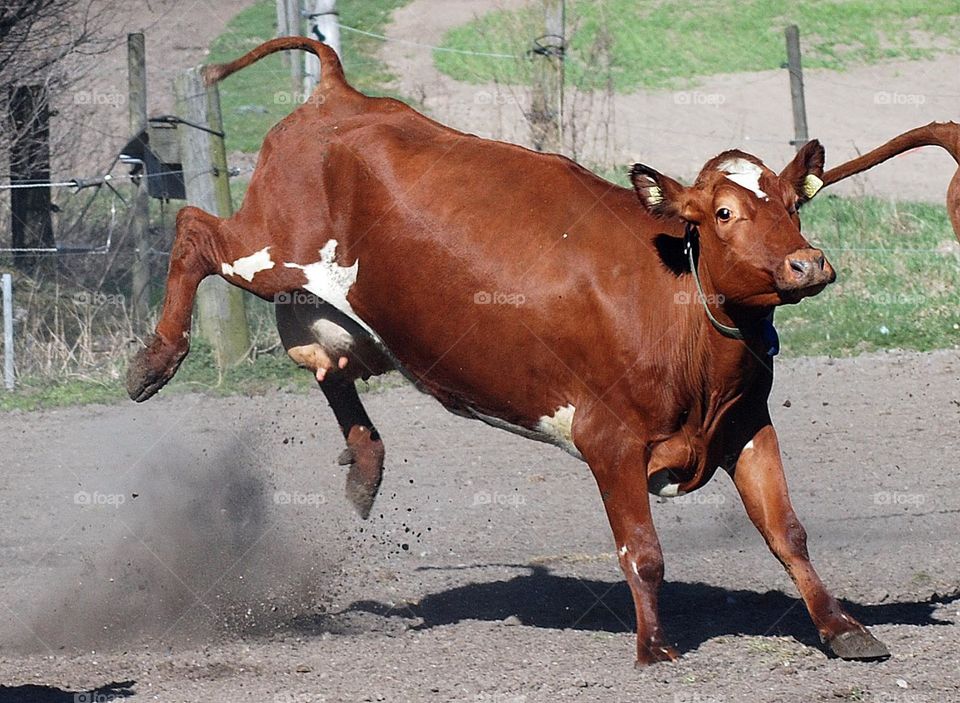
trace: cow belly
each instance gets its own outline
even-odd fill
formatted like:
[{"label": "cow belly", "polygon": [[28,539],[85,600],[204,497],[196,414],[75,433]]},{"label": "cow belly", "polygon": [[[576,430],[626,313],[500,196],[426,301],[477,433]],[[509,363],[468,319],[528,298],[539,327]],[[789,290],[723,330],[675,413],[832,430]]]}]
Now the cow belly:
[{"label": "cow belly", "polygon": [[304,303],[276,304],[276,310],[278,331],[284,346],[292,360],[300,366],[315,371],[323,369],[352,378],[368,378],[390,370],[395,367],[368,331],[350,317],[328,303],[312,302]]}]

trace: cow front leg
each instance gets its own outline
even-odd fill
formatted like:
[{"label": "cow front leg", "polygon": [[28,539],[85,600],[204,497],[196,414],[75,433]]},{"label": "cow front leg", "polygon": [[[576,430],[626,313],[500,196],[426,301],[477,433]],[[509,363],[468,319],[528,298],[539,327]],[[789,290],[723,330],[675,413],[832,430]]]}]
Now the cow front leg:
[{"label": "cow front leg", "polygon": [[888,649],[861,624],[843,610],[838,601],[829,593],[812,565],[808,555],[806,532],[795,514],[788,495],[777,436],[772,425],[767,424],[743,448],[733,470],[733,479],[750,518],[764,538],[771,551],[784,566],[794,582],[822,639],[836,656],[845,659],[881,659],[889,656]]},{"label": "cow front leg", "polygon": [[147,400],[162,388],[174,375],[188,352],[192,310],[197,289],[203,279],[216,271],[213,260],[221,223],[220,219],[195,207],[184,207],[177,215],[176,232],[171,253],[163,306],[155,333],[131,361],[128,368],[126,384],[129,396],[138,403]]},{"label": "cow front leg", "polygon": [[636,666],[642,666],[662,661],[674,661],[680,653],[666,641],[660,623],[658,608],[658,596],[664,573],[664,562],[661,548],[653,523],[647,487],[647,467],[650,451],[625,428],[618,431],[592,430],[583,422],[575,430],[575,436],[590,438],[577,442],[596,479],[616,544],[619,563],[629,586],[635,607],[637,642]]},{"label": "cow front leg", "polygon": [[353,379],[339,374],[335,373],[327,376],[319,384],[327,399],[346,440],[347,446],[338,459],[339,464],[349,466],[346,482],[346,496],[364,520],[368,518],[382,481],[385,453],[383,442],[361,402]]}]

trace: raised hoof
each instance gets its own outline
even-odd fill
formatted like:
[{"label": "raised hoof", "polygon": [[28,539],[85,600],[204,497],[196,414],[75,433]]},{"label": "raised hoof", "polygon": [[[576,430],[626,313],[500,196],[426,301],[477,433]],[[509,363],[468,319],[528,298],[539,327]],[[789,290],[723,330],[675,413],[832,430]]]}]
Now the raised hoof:
[{"label": "raised hoof", "polygon": [[147,346],[139,351],[129,363],[126,380],[126,386],[129,397],[136,402],[142,402],[152,397],[173,377],[189,350],[189,345],[184,337],[181,345],[167,343],[155,334],[148,342]]},{"label": "raised hoof", "polygon": [[638,658],[635,662],[635,668],[642,668],[655,663],[676,661],[681,657],[678,649],[666,644],[643,647],[642,654],[638,654]]},{"label": "raised hoof", "polygon": [[385,453],[382,441],[374,436],[369,428],[354,425],[350,430],[347,441],[348,445],[338,459],[338,464],[350,466],[346,481],[346,496],[363,519],[368,518],[376,498],[382,479]]},{"label": "raised hoof", "polygon": [[886,659],[891,656],[886,646],[865,629],[855,629],[837,635],[827,641],[829,647],[833,654],[842,659],[849,660],[861,660],[872,661]]}]

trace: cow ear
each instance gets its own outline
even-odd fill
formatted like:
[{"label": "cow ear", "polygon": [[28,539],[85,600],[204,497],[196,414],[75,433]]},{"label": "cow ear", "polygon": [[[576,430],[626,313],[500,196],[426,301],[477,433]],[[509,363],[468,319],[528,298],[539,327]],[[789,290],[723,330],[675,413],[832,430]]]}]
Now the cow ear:
[{"label": "cow ear", "polygon": [[636,192],[643,206],[652,214],[657,217],[679,217],[685,219],[690,219],[690,199],[687,188],[676,181],[643,164],[635,164],[631,169],[630,178]]},{"label": "cow ear", "polygon": [[784,168],[779,177],[785,183],[789,184],[795,191],[799,199],[799,204],[805,203],[814,197],[823,185],[822,179],[824,168],[824,149],[818,140],[811,140],[800,149],[791,163]]}]

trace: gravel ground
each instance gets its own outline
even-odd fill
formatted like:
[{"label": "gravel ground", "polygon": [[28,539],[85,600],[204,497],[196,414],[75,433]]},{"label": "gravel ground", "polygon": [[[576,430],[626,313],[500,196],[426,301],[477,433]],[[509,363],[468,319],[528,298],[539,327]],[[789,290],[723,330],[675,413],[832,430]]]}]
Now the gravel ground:
[{"label": "gravel ground", "polygon": [[140,406],[87,407],[0,416],[0,450],[7,479],[0,491],[0,701],[78,702],[87,700],[232,701],[626,701],[879,701],[894,703],[960,701],[960,569],[958,562],[960,433],[959,351],[924,354],[893,353],[840,360],[802,359],[781,363],[772,399],[797,509],[809,532],[813,559],[827,582],[894,652],[886,663],[851,663],[827,658],[791,584],[744,514],[729,480],[722,476],[692,496],[654,504],[668,571],[661,609],[667,633],[685,654],[681,662],[633,670],[632,607],[588,468],[559,451],[445,413],[435,402],[404,385],[367,396],[367,404],[388,444],[387,474],[378,505],[368,523],[354,516],[342,496],[343,470],[334,463],[342,442],[321,394],[274,393],[257,398],[163,397]]}]

